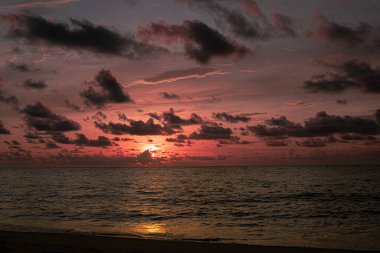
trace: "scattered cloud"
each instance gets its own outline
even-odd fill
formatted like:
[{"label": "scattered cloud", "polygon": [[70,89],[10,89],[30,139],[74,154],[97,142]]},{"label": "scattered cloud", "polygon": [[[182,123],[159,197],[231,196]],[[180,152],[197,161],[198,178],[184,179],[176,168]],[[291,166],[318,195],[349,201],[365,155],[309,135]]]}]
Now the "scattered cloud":
[{"label": "scattered cloud", "polygon": [[188,141],[188,137],[186,135],[182,134],[178,134],[175,138],[171,137],[172,138],[166,138],[166,142],[182,143],[186,143],[184,142]]},{"label": "scattered cloud", "polygon": [[272,16],[272,24],[262,11],[258,4],[254,1],[250,0],[240,0],[236,2],[247,15],[246,15],[240,10],[233,10],[230,5],[224,6],[222,1],[186,0],[188,1],[182,1],[193,7],[206,10],[214,17],[215,23],[222,28],[226,28],[237,36],[246,39],[257,39],[261,40],[280,35],[295,37],[297,34],[293,26],[294,26],[292,18],[276,12]]},{"label": "scattered cloud", "polygon": [[183,43],[185,51],[185,55],[201,64],[207,64],[213,57],[226,57],[234,55],[241,57],[251,53],[249,49],[230,40],[216,30],[210,27],[206,24],[200,21],[193,21],[185,20],[182,25],[172,25],[168,24],[163,21],[157,22],[153,22],[146,26],[139,29],[139,36],[148,41],[155,41],[159,38],[162,38],[165,42],[170,43],[179,42]]},{"label": "scattered cloud", "polygon": [[129,58],[134,59],[165,52],[162,48],[154,47],[145,43],[139,42],[131,35],[122,35],[116,31],[100,25],[96,25],[86,20],[82,20],[70,19],[70,24],[51,21],[39,16],[35,16],[24,14],[10,14],[8,15],[3,15],[2,19],[10,23],[10,29],[8,33],[8,37],[13,38],[22,38],[27,39],[29,43],[44,42],[52,45],[75,49],[90,51],[101,54],[123,56]]},{"label": "scattered cloud", "polygon": [[38,140],[42,139],[42,137],[36,133],[32,132],[28,132],[23,136],[27,139]]},{"label": "scattered cloud", "polygon": [[198,124],[202,124],[203,122],[203,118],[198,115],[194,113],[192,113],[189,119],[184,119],[179,116],[175,114],[174,110],[171,107],[168,112],[164,112],[160,117],[160,118],[164,123],[166,125],[171,128],[178,129],[182,129],[182,126]]},{"label": "scattered cloud", "polygon": [[55,143],[55,142],[48,141],[50,142],[46,142],[45,145],[45,149],[58,149],[62,148]]},{"label": "scattered cloud", "polygon": [[296,31],[295,30],[293,27],[293,22],[291,18],[285,15],[278,13],[273,13],[272,17],[273,25],[277,28],[283,33],[287,35],[292,37],[296,37],[297,35]]},{"label": "scattered cloud", "polygon": [[38,102],[32,105],[27,105],[21,112],[25,114],[25,120],[29,127],[33,127],[38,131],[55,131],[60,132],[80,130],[80,124],[65,117],[54,113],[48,108],[40,102]]},{"label": "scattered cloud", "polygon": [[340,24],[334,21],[329,20],[324,14],[320,13],[318,17],[320,22],[319,26],[314,29],[311,33],[312,36],[317,38],[325,42],[339,45],[347,47],[354,47],[359,46],[364,44],[366,40],[372,29],[368,23],[361,22],[357,27],[352,27],[348,25],[344,24]]},{"label": "scattered cloud", "polygon": [[326,145],[326,144],[323,140],[315,138],[311,138],[302,141],[298,141],[295,143],[299,146],[312,148],[316,148],[325,147]]},{"label": "scattered cloud", "polygon": [[169,135],[175,132],[174,130],[166,126],[163,126],[159,124],[155,124],[153,119],[150,119],[146,122],[139,120],[129,120],[129,124],[117,123],[109,122],[108,124],[96,121],[94,122],[95,126],[101,130],[105,133],[116,135],[122,135],[126,134],[133,135]]},{"label": "scattered cloud", "polygon": [[133,103],[133,101],[129,94],[124,91],[123,87],[116,79],[109,70],[102,70],[98,72],[95,78],[95,81],[89,83],[88,87],[80,93],[80,96],[85,99],[86,104],[90,105],[94,105],[98,107],[102,107],[109,103]]},{"label": "scattered cloud", "polygon": [[9,62],[7,65],[8,68],[16,70],[20,72],[29,72],[33,71],[31,67],[28,65],[23,63],[19,63]]},{"label": "scattered cloud", "polygon": [[264,18],[265,18],[265,16],[258,4],[254,1],[252,0],[238,0],[238,2],[247,12],[248,13],[257,17]]},{"label": "scattered cloud", "polygon": [[346,105],[348,103],[346,99],[338,99],[337,98],[336,103],[342,105]]},{"label": "scattered cloud", "polygon": [[282,137],[286,136],[293,137],[304,137],[327,136],[339,133],[343,134],[346,133],[351,133],[371,135],[380,134],[380,126],[374,121],[370,119],[365,119],[358,117],[345,116],[341,117],[341,116],[330,115],[323,111],[316,114],[316,116],[305,121],[303,125],[289,121],[286,117],[274,118],[265,121],[266,125],[259,125],[247,127],[251,132],[258,136],[267,137]]},{"label": "scattered cloud", "polygon": [[10,134],[10,131],[7,129],[5,127],[3,123],[3,122],[0,121],[0,135],[9,134]]},{"label": "scattered cloud", "polygon": [[[4,103],[10,105],[15,109],[17,110],[19,106],[19,101],[17,97],[13,95],[7,95],[4,91],[0,89],[0,103]],[[1,85],[0,87],[1,89]]]},{"label": "scattered cloud", "polygon": [[73,103],[67,99],[64,100],[64,105],[68,108],[74,111],[81,112],[82,110],[82,108],[78,105],[74,103]]},{"label": "scattered cloud", "polygon": [[225,128],[215,123],[206,123],[201,125],[201,127],[198,131],[194,132],[189,135],[189,139],[200,140],[212,140],[227,139],[231,139],[233,138],[232,134],[232,130],[229,128]]},{"label": "scattered cloud", "polygon": [[246,141],[242,141],[240,137],[235,136],[231,136],[233,137],[229,139],[222,139],[218,141],[219,146],[220,145],[224,145],[237,144],[246,145],[250,143],[251,142]]},{"label": "scattered cloud", "polygon": [[213,117],[219,120],[220,120],[232,123],[236,123],[243,122],[245,123],[250,121],[251,119],[250,117],[242,115],[232,115],[225,112],[221,112],[223,113],[213,113]]},{"label": "scattered cloud", "polygon": [[46,81],[36,81],[29,79],[27,80],[25,80],[23,84],[23,87],[30,89],[34,89],[39,90],[45,89],[47,86],[45,82]]},{"label": "scattered cloud", "polygon": [[288,146],[288,143],[284,140],[273,139],[269,139],[265,141],[265,144],[270,147],[281,147]]},{"label": "scattered cloud", "polygon": [[123,113],[119,112],[117,113],[119,120],[125,121],[129,121],[128,117]]},{"label": "scattered cloud", "polygon": [[359,89],[364,92],[373,93],[380,93],[380,84],[378,80],[380,80],[380,68],[373,68],[368,62],[355,59],[353,60],[348,60],[341,63],[331,64],[327,65],[335,71],[335,73],[329,73],[315,76],[310,80],[305,81],[303,87],[307,90],[311,92],[315,92],[338,93],[344,91],[348,89]]},{"label": "scattered cloud", "polygon": [[99,147],[105,147],[112,146],[112,142],[108,138],[104,136],[100,136],[99,135],[97,139],[88,139],[85,134],[80,133],[76,134],[76,138],[75,139],[71,139],[66,136],[62,133],[53,133],[52,138],[55,142],[63,144],[74,144],[78,146]]},{"label": "scattered cloud", "polygon": [[160,94],[162,98],[169,99],[180,99],[180,98],[177,94],[173,93],[161,92]]},{"label": "scattered cloud", "polygon": [[243,9],[247,10],[249,14],[253,13],[255,17],[260,17],[260,20],[249,19],[243,14],[236,10],[231,9],[231,7],[225,7],[219,3],[221,1],[211,1],[193,0],[183,1],[192,7],[206,10],[214,16],[215,22],[217,24],[220,26],[226,26],[235,35],[247,39],[253,39],[251,38],[262,39],[268,36],[265,29],[261,26],[264,26],[256,21],[265,21],[265,25],[267,25],[266,18],[257,4],[253,1],[237,1]]}]

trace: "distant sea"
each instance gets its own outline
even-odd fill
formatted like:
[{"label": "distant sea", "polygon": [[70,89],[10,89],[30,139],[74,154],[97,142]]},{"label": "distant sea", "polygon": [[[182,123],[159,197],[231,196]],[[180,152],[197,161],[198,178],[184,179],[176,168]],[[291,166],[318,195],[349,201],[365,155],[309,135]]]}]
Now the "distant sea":
[{"label": "distant sea", "polygon": [[334,166],[312,167],[280,167],[197,167],[137,168],[60,168],[22,169],[0,168],[0,230],[23,231],[65,232],[165,239],[189,240],[268,245],[355,249],[380,249],[380,166]]}]

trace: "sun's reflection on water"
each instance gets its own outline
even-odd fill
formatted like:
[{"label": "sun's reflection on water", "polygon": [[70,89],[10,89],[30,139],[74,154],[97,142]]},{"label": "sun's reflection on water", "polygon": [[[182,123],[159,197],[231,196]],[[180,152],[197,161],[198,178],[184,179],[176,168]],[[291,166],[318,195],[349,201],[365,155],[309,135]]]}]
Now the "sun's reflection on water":
[{"label": "sun's reflection on water", "polygon": [[161,234],[166,234],[167,232],[166,227],[165,229],[166,224],[162,223],[147,223],[139,225],[135,229],[137,233],[144,235],[151,235],[156,234],[154,235]]}]

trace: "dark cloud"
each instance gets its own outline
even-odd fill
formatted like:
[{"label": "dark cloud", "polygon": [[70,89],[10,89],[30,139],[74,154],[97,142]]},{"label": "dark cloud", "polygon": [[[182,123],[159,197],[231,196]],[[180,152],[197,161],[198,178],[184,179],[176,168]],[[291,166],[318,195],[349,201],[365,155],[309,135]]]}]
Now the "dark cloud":
[{"label": "dark cloud", "polygon": [[166,125],[170,127],[170,128],[181,129],[182,129],[182,126],[198,124],[201,124],[203,121],[203,119],[198,115],[194,113],[192,113],[189,119],[184,119],[179,116],[175,114],[174,110],[171,107],[168,112],[164,112],[160,118],[164,123]]},{"label": "dark cloud", "polygon": [[118,115],[117,113],[119,120],[125,121],[128,121],[128,118],[124,113],[118,112]]},{"label": "dark cloud", "polygon": [[61,132],[53,132],[52,134],[51,132],[51,137],[56,143],[67,144],[73,144],[73,141],[71,139]]},{"label": "dark cloud", "polygon": [[157,40],[157,37],[162,38],[168,43],[179,42],[177,41],[184,43],[185,51],[186,55],[190,58],[193,59],[202,64],[206,64],[213,58],[217,56],[221,57],[225,57],[233,55],[236,55],[240,57],[244,56],[250,53],[249,49],[234,42],[228,39],[216,30],[212,28],[200,21],[190,21],[186,20],[182,25],[170,25],[162,21],[160,22],[154,22],[145,27],[141,27],[139,30],[139,35],[146,40]]},{"label": "dark cloud", "polygon": [[19,142],[16,140],[12,140],[12,145],[21,145],[20,142]]},{"label": "dark cloud", "polygon": [[378,124],[380,124],[380,109],[378,109],[377,111],[376,109],[375,116]]},{"label": "dark cloud", "polygon": [[180,99],[180,98],[177,94],[173,93],[162,92],[160,93],[161,97],[162,97],[166,99]]},{"label": "dark cloud", "polygon": [[247,141],[242,141],[240,137],[234,136],[233,136],[229,139],[222,139],[218,141],[218,144],[223,145],[236,144],[240,144],[245,145],[251,143]]},{"label": "dark cloud", "polygon": [[225,128],[216,124],[217,123],[208,123],[201,125],[201,128],[196,132],[194,132],[189,135],[189,139],[202,140],[210,140],[227,139],[231,139],[233,138],[232,134],[232,130],[229,128]]},{"label": "dark cloud", "polygon": [[134,139],[130,138],[123,138],[115,137],[111,140],[116,141],[124,141],[125,142],[130,141],[134,141]]},{"label": "dark cloud", "polygon": [[22,63],[17,63],[9,62],[7,66],[12,69],[22,72],[31,72],[32,70],[32,69],[29,65]]},{"label": "dark cloud", "polygon": [[150,165],[158,165],[160,164],[162,159],[153,157],[153,155],[151,154],[155,153],[151,150],[145,150],[145,151],[141,153],[135,158],[137,162],[142,164],[145,165],[149,164]]},{"label": "dark cloud", "polygon": [[148,115],[152,118],[157,120],[161,120],[161,116],[156,113],[148,113]]},{"label": "dark cloud", "polygon": [[293,27],[293,20],[288,16],[278,13],[274,13],[272,16],[272,23],[269,22],[267,18],[261,10],[259,6],[255,1],[247,0],[242,0],[236,1],[240,6],[248,15],[248,17],[239,10],[233,10],[230,5],[226,7],[222,5],[223,1],[214,1],[192,0],[182,1],[185,2],[190,6],[206,10],[214,17],[216,24],[222,28],[226,27],[236,36],[247,39],[266,39],[278,35],[284,35],[294,37],[297,35],[295,30]]},{"label": "dark cloud", "polygon": [[[0,103],[4,103],[12,106],[13,108],[17,110],[19,106],[19,101],[17,97],[13,95],[8,95],[3,91],[0,89]],[[1,88],[1,85],[0,87]]]},{"label": "dark cloud", "polygon": [[112,143],[109,138],[108,138],[104,136],[100,136],[99,135],[97,139],[88,139],[85,135],[80,133],[76,134],[76,138],[75,139],[71,139],[66,136],[62,133],[52,133],[52,138],[55,142],[63,144],[74,144],[78,146],[99,147],[105,147],[112,146]]},{"label": "dark cloud", "polygon": [[[194,7],[206,10],[214,16],[215,23],[222,27],[227,26],[227,28],[237,36],[247,39],[258,38],[265,38],[269,34],[266,34],[267,30],[262,27],[257,21],[257,19],[249,19],[237,10],[233,10],[229,7],[225,7],[220,4],[220,1],[187,0],[189,1],[184,1],[192,7]],[[251,14],[253,10],[256,16],[260,17],[259,21],[266,21],[266,17],[264,15],[261,11],[258,5],[253,1],[249,1],[241,1],[237,2],[246,10]]]},{"label": "dark cloud", "polygon": [[267,146],[273,147],[277,147],[288,146],[288,144],[285,140],[269,139],[270,140],[266,140],[266,142],[265,142]]},{"label": "dark cloud", "polygon": [[3,123],[3,122],[0,121],[0,135],[9,134],[10,134],[10,131],[7,129],[5,127]]},{"label": "dark cloud", "polygon": [[29,126],[34,128],[38,131],[62,131],[62,132],[80,130],[80,125],[76,122],[66,118],[66,117],[54,113],[48,108],[40,102],[38,102],[33,105],[27,105],[22,111],[25,115],[25,120],[28,125]]},{"label": "dark cloud", "polygon": [[[120,120],[128,122],[128,124],[120,123],[112,123],[114,122],[105,123],[98,119],[94,121],[95,126],[101,130],[106,133],[110,133],[116,135],[130,134],[131,135],[168,135],[184,131],[181,127],[185,126],[197,124],[201,124],[203,120],[200,116],[194,113],[187,119],[181,118],[180,116],[176,115],[173,109],[170,110],[159,115],[156,113],[148,113],[152,118],[145,122],[140,120],[135,120],[127,118],[124,114],[118,113]],[[155,124],[153,118],[162,122]]]},{"label": "dark cloud", "polygon": [[376,137],[372,136],[361,135],[357,134],[343,134],[342,136],[341,134],[341,139],[347,141],[352,141],[369,140],[376,140]]},{"label": "dark cloud", "polygon": [[106,133],[117,135],[122,135],[126,134],[135,135],[168,135],[174,133],[174,130],[166,126],[159,125],[154,123],[153,119],[150,119],[146,122],[139,120],[138,121],[134,120],[129,120],[129,124],[117,123],[109,122],[108,124],[96,121],[94,122],[95,126],[101,130]]},{"label": "dark cloud", "polygon": [[321,24],[312,32],[312,36],[316,37],[326,42],[341,45],[348,47],[353,47],[358,46],[364,44],[366,39],[371,31],[371,26],[366,23],[361,23],[354,28],[349,26],[345,24],[339,24],[333,21],[328,20],[327,17],[322,14],[320,17]]},{"label": "dark cloud", "polygon": [[[276,137],[287,136],[285,135],[294,136],[301,136],[306,135],[304,128],[301,124],[291,122],[291,121],[287,120],[287,118],[282,116],[283,117],[276,118],[272,118],[265,121],[266,125],[259,125],[248,127],[247,126],[248,130],[254,133],[259,136]],[[267,125],[271,126],[273,127],[268,127]]]},{"label": "dark cloud", "polygon": [[179,134],[174,138],[166,138],[167,143],[168,142],[181,143],[185,143],[188,139],[189,138],[185,135],[183,134]]},{"label": "dark cloud", "polygon": [[346,74],[348,78],[352,79],[357,85],[361,89],[366,92],[380,93],[380,69],[371,67],[371,66],[368,62],[351,60],[344,63],[341,67],[342,71]]},{"label": "dark cloud", "polygon": [[168,71],[164,72],[152,77],[146,78],[140,81],[139,82],[139,83],[150,84],[156,84],[168,82],[173,82],[184,79],[195,78],[200,78],[205,77],[211,75],[219,74],[221,72],[216,69],[212,68],[198,67],[199,68],[181,69]]},{"label": "dark cloud", "polygon": [[102,121],[107,119],[107,115],[100,111],[99,111],[95,113],[91,118],[94,120],[98,121]]},{"label": "dark cloud", "polygon": [[278,118],[272,118],[265,121],[265,123],[271,126],[280,126],[290,128],[297,128],[298,126],[298,124],[296,124],[288,120],[287,119],[286,117],[282,116]]},{"label": "dark cloud", "polygon": [[257,38],[265,38],[267,35],[263,29],[258,23],[247,19],[247,18],[238,12],[229,9],[218,5],[214,5],[212,9],[221,17],[225,20],[231,31],[236,35],[240,37],[248,39]]},{"label": "dark cloud", "polygon": [[74,111],[81,112],[82,110],[82,108],[78,105],[74,103],[73,103],[67,99],[65,99],[64,102],[65,106],[70,109]]},{"label": "dark cloud", "polygon": [[80,93],[80,96],[84,98],[86,103],[90,105],[94,105],[98,107],[104,106],[108,103],[133,103],[133,101],[129,94],[124,91],[123,87],[116,79],[109,70],[102,70],[98,72],[95,78],[95,81],[91,82],[89,86],[85,90]]},{"label": "dark cloud", "polygon": [[110,140],[107,137],[103,136],[98,136],[98,138],[94,140],[90,139],[89,139],[83,134],[77,134],[75,139],[74,142],[77,145],[83,146],[102,147],[112,146],[112,144]]},{"label": "dark cloud", "polygon": [[324,74],[315,76],[310,80],[306,80],[304,83],[304,88],[311,92],[320,92],[333,93],[337,93],[341,92],[350,88],[356,88],[356,84],[352,81],[347,78],[347,77],[335,74]]},{"label": "dark cloud", "polygon": [[59,146],[54,142],[49,141],[51,142],[46,142],[45,147],[45,149],[60,149],[61,147]]},{"label": "dark cloud", "polygon": [[292,37],[296,37],[297,35],[297,34],[293,27],[293,22],[291,18],[285,15],[278,13],[274,13],[272,16],[273,25],[277,28],[282,32],[287,35]]},{"label": "dark cloud", "polygon": [[225,121],[232,123],[247,122],[248,122],[252,119],[251,118],[243,115],[232,115],[225,112],[221,112],[223,113],[215,113],[214,112],[213,117],[220,120]]},{"label": "dark cloud", "polygon": [[310,138],[302,141],[298,141],[295,143],[299,146],[305,147],[316,148],[325,147],[326,145],[324,141],[319,139],[314,138]]},{"label": "dark cloud", "polygon": [[31,89],[41,90],[46,88],[47,86],[45,82],[43,81],[36,81],[29,79],[27,80],[25,80],[23,84],[23,87]]},{"label": "dark cloud", "polygon": [[306,135],[304,131],[304,129],[301,125],[297,125],[293,128],[294,127],[290,128],[284,126],[270,127],[269,127],[265,125],[255,125],[257,126],[252,126],[248,127],[248,130],[258,136],[273,137],[287,136],[291,136],[300,137]]},{"label": "dark cloud", "polygon": [[82,20],[70,19],[70,24],[51,21],[38,16],[24,15],[12,14],[14,15],[3,15],[2,18],[10,23],[9,37],[14,38],[24,38],[32,43],[42,41],[54,45],[83,50],[91,51],[104,54],[125,56],[133,59],[157,53],[161,53],[165,50],[139,42],[131,35],[124,36],[116,31],[100,25],[96,25],[86,20]]},{"label": "dark cloud", "polygon": [[185,159],[190,160],[195,160],[208,161],[215,160],[218,158],[211,156],[191,156],[187,155],[186,154]]},{"label": "dark cloud", "polygon": [[238,2],[249,14],[253,14],[253,15],[261,18],[265,18],[265,16],[258,4],[255,1],[251,0],[238,0]]},{"label": "dark cloud", "polygon": [[348,103],[347,100],[343,99],[337,99],[336,102],[337,104],[346,105]]},{"label": "dark cloud", "polygon": [[305,121],[304,125],[287,120],[286,117],[274,118],[266,121],[266,125],[259,125],[247,127],[251,132],[258,136],[269,137],[283,137],[281,136],[300,137],[327,136],[339,133],[343,134],[348,133],[371,135],[380,133],[380,127],[375,121],[358,117],[329,115],[325,112],[318,112],[316,116]]},{"label": "dark cloud", "polygon": [[319,92],[336,93],[344,91],[348,89],[359,89],[364,92],[375,93],[380,93],[380,69],[372,67],[368,62],[357,60],[349,60],[342,63],[337,64],[333,65],[333,64],[328,65],[336,71],[336,73],[331,73],[319,75],[314,77],[310,80],[305,81],[304,86],[305,89],[312,92]]},{"label": "dark cloud", "polygon": [[27,139],[36,139],[34,140],[42,139],[42,138],[41,136],[37,134],[32,132],[29,132],[27,133],[23,136]]}]

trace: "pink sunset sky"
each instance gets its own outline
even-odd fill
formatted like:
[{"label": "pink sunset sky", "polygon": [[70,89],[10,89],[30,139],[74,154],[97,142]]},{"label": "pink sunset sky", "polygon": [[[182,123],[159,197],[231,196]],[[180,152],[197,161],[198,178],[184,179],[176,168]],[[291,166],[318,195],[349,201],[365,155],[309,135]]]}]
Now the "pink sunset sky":
[{"label": "pink sunset sky", "polygon": [[80,0],[6,0],[0,2],[0,166],[149,166],[313,164],[343,164],[378,163],[380,152],[380,61],[380,22],[378,1],[341,0],[329,1],[264,0],[222,0],[218,1],[186,0],[122,0],[102,1]]}]

